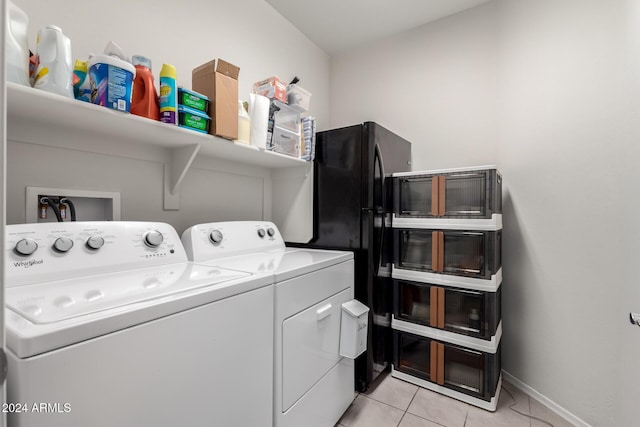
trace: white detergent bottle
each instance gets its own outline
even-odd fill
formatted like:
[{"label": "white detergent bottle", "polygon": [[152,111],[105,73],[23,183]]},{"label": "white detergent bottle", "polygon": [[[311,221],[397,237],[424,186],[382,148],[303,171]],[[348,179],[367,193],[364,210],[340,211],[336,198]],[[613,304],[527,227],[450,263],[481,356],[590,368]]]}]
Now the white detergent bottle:
[{"label": "white detergent bottle", "polygon": [[248,144],[250,143],[250,130],[251,128],[250,117],[244,106],[243,102],[239,100],[238,103],[238,135],[237,142]]},{"label": "white detergent bottle", "polygon": [[71,45],[69,38],[65,36],[60,28],[54,25],[49,25],[38,32],[36,47],[36,66],[33,87],[65,96],[74,99],[72,78],[73,72],[73,67]]},{"label": "white detergent bottle", "polygon": [[6,38],[5,48],[6,56],[6,80],[28,86],[30,86],[28,73],[29,62],[28,39],[27,35],[28,15],[9,0],[7,5]]}]

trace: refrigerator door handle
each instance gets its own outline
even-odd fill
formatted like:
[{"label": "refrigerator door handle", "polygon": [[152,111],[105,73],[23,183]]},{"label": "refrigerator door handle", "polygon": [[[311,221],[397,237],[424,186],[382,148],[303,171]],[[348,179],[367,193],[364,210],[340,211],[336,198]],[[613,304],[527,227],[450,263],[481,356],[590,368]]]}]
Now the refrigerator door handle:
[{"label": "refrigerator door handle", "polygon": [[[376,212],[381,214],[380,236],[379,238],[378,257],[375,266],[375,275],[378,275],[380,265],[382,262],[386,216],[386,194],[385,179],[384,166],[380,148],[378,144],[375,144],[374,151],[374,161],[378,166],[380,170],[381,196],[381,210]],[[374,175],[374,183],[375,181],[375,173]]]},{"label": "refrigerator door handle", "polygon": [[382,157],[380,148],[378,144],[376,144],[374,150],[374,155],[375,163],[377,163],[380,170],[381,178],[381,205],[384,212],[386,209],[385,174],[384,169],[384,165]]}]

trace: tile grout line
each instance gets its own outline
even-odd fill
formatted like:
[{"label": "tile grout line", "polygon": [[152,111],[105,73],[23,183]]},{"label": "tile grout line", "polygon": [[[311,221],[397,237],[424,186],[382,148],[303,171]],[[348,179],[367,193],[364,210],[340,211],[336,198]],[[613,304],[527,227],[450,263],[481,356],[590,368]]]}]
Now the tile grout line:
[{"label": "tile grout line", "polygon": [[[431,420],[432,419],[425,418],[419,415],[407,412],[410,407],[421,387],[418,386],[418,387],[414,393],[411,400],[408,405],[406,410],[405,410],[403,415],[400,421],[401,422],[405,415],[408,413],[415,417],[422,419],[441,426],[445,427],[447,426],[445,426],[439,422]],[[465,419],[465,424],[466,422],[466,417]],[[467,414],[468,416],[468,412],[467,410]],[[399,423],[398,426],[399,427]]]},{"label": "tile grout line", "polygon": [[[432,420],[428,418],[426,418],[416,414],[410,413],[410,414],[414,416],[428,421],[435,424],[439,425],[443,427],[447,427],[446,425],[442,424],[438,421]],[[414,398],[417,394],[419,390],[427,390],[421,387],[418,387],[414,396]],[[408,407],[407,410],[408,412]],[[466,418],[465,421],[466,423]]]},{"label": "tile grout line", "polygon": [[[419,388],[416,388],[414,393],[409,403],[406,408],[400,421],[401,423],[408,411],[408,410],[415,398],[418,392]],[[398,424],[398,427],[399,427],[400,424]]]},{"label": "tile grout line", "polygon": [[371,400],[381,403],[401,411],[406,412],[407,412],[408,408],[411,404],[416,395],[419,388],[419,386],[414,393],[407,407],[407,409],[404,409],[400,408],[388,403],[369,396],[368,395],[364,395],[364,397],[366,397]]},{"label": "tile grout line", "polygon": [[384,405],[397,410],[401,411],[403,410],[392,405],[387,403],[370,397],[366,395],[362,395],[362,397],[379,403],[384,404]]},{"label": "tile grout line", "polygon": [[[418,387],[414,393],[411,400],[408,405],[406,410],[405,410],[403,415],[400,421],[401,422],[405,415],[408,413],[415,417],[428,421],[432,423],[440,425],[444,427],[447,427],[443,425],[436,421],[431,420],[427,418],[422,417],[422,416],[411,413],[408,412],[408,410],[417,395],[418,391],[422,388]],[[466,423],[466,418],[465,421]],[[399,427],[399,423],[398,426]]]},{"label": "tile grout line", "polygon": [[410,401],[405,410],[403,410],[385,402],[376,399],[362,393],[358,393],[358,396],[361,396],[371,400],[385,405],[403,412],[401,417],[396,427],[399,427],[406,414],[408,411],[408,409],[418,393],[419,387],[414,391],[414,392],[412,397]]}]

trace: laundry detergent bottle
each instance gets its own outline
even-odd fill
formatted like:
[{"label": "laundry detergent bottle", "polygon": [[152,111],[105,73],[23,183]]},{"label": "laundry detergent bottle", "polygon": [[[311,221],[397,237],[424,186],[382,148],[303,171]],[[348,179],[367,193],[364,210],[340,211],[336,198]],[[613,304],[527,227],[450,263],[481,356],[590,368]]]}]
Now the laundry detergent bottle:
[{"label": "laundry detergent bottle", "polygon": [[6,73],[6,77],[7,81],[11,81],[26,86],[30,86],[29,75],[29,55],[27,31],[28,23],[28,15],[23,11],[10,1],[7,1],[7,15],[5,41]]},{"label": "laundry detergent bottle", "polygon": [[65,36],[60,28],[54,25],[49,25],[39,31],[37,36],[36,51],[36,68],[33,85],[36,88],[55,93],[74,99],[73,86],[73,67],[71,45],[69,38]]},{"label": "laundry detergent bottle", "polygon": [[136,69],[136,75],[134,80],[131,107],[130,112],[136,115],[149,118],[153,120],[159,120],[160,114],[158,97],[154,83],[154,79],[152,71],[152,63],[150,59],[140,55],[133,55],[132,62]]},{"label": "laundry detergent bottle", "polygon": [[160,122],[176,125],[178,124],[177,103],[178,99],[177,86],[176,82],[177,78],[177,72],[175,67],[169,64],[163,64],[160,74],[160,96],[159,100],[160,114]]}]

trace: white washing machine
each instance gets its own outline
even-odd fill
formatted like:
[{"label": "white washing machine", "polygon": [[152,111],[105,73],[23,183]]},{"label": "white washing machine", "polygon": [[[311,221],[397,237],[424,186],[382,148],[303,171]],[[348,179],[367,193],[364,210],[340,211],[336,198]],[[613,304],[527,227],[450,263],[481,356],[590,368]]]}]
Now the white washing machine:
[{"label": "white washing machine", "polygon": [[272,417],[273,327],[273,295],[272,276],[198,265],[189,262],[178,235],[170,225],[159,223],[129,222],[66,222],[7,226],[5,262],[7,273],[5,295],[8,360],[7,402],[13,405],[9,414],[9,427],[99,426],[265,426]]},{"label": "white washing machine", "polygon": [[347,252],[286,248],[283,239],[275,225],[269,222],[219,222],[193,226],[182,234],[182,239],[189,258],[198,264],[250,272],[269,272],[273,274],[275,311],[273,325],[275,342],[274,365],[274,427],[333,427],[354,399],[354,362],[339,355],[342,303],[353,300],[354,284],[354,270],[353,253]]}]

